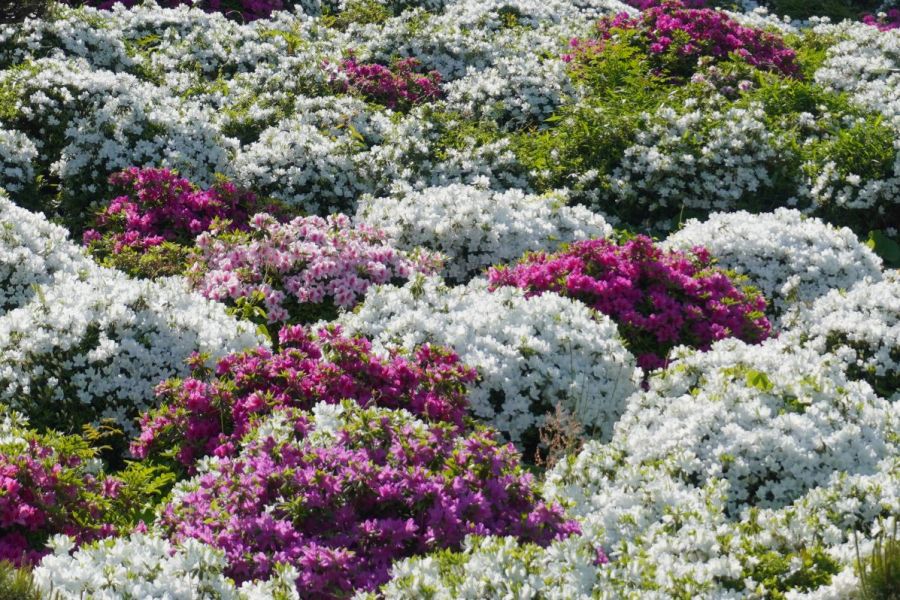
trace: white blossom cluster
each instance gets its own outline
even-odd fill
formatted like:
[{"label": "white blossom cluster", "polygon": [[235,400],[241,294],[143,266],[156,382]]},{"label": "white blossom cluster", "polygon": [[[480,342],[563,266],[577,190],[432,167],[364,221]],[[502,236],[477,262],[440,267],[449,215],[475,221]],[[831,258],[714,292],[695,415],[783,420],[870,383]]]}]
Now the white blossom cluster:
[{"label": "white blossom cluster", "polygon": [[41,216],[14,205],[0,189],[0,317],[8,311],[26,304],[35,294],[38,287],[53,283],[59,275],[70,275],[89,269],[90,262],[78,247],[71,243],[68,232],[65,228],[49,223]]},{"label": "white blossom cluster", "polygon": [[[399,561],[392,568],[392,580],[379,590],[385,599],[431,598],[437,600],[494,598],[559,599],[600,597],[666,599],[681,597],[708,599],[756,599],[782,594],[794,599],[841,599],[858,597],[859,581],[856,571],[856,543],[864,557],[872,550],[874,538],[884,529],[890,530],[900,508],[900,459],[895,455],[880,462],[870,474],[837,473],[792,503],[781,508],[747,510],[731,519],[725,509],[729,483],[715,478],[698,488],[677,477],[678,462],[669,458],[656,465],[634,465],[618,446],[589,442],[579,454],[568,457],[548,473],[544,491],[549,498],[568,504],[580,523],[583,533],[551,544],[545,549],[500,537],[468,538],[460,552],[446,551]],[[807,591],[798,586],[798,581],[811,582]],[[609,561],[597,561],[599,548]],[[372,600],[376,596],[358,594],[357,599]]]},{"label": "white blossom cluster", "polygon": [[887,434],[900,426],[888,402],[876,395],[867,383],[847,381],[841,361],[810,349],[800,349],[776,339],[755,346],[733,339],[718,341],[707,353],[684,349],[674,352],[675,363],[649,380],[650,389],[630,397],[625,413],[616,426],[614,437],[626,451],[630,462],[649,465],[664,459],[673,460],[681,477],[701,483],[713,478],[729,481],[728,510],[732,515],[747,507],[781,507],[828,480],[833,471],[871,473],[880,460],[899,450],[887,440]]},{"label": "white blossom cluster", "polygon": [[299,599],[293,582],[297,575],[293,569],[281,567],[269,581],[248,583],[239,587],[222,573],[227,565],[223,552],[191,538],[176,545],[154,533],[136,533],[122,538],[112,538],[74,548],[74,539],[62,535],[52,538],[50,544],[54,552],[43,559],[33,572],[34,581],[41,592],[60,600],[79,600],[86,597],[95,600],[117,600],[123,598],[140,598],[148,600],[260,600],[277,597],[287,600]]},{"label": "white blossom cluster", "polygon": [[605,316],[595,314],[583,304],[549,293],[528,299],[517,288],[505,287],[491,293],[483,280],[475,280],[465,287],[447,288],[438,277],[419,277],[402,287],[380,286],[370,290],[357,312],[343,314],[338,322],[351,333],[361,333],[372,338],[376,348],[397,347],[410,349],[427,342],[453,347],[464,363],[477,369],[481,378],[469,394],[472,413],[516,441],[542,424],[545,416],[559,403],[585,425],[587,431],[607,440],[617,419],[624,409],[624,400],[635,390],[641,374],[632,355],[624,348],[615,323]]},{"label": "white blossom cluster", "polygon": [[884,280],[878,282],[862,281],[848,291],[834,290],[817,300],[810,308],[795,315],[784,337],[822,353],[832,353],[845,362],[851,375],[866,380],[884,397],[896,399],[900,393],[900,276],[897,271],[886,271]]},{"label": "white blossom cluster", "polygon": [[610,236],[612,229],[601,216],[579,206],[565,206],[565,195],[528,195],[519,190],[497,192],[460,184],[416,190],[379,198],[362,198],[357,213],[357,219],[383,230],[393,239],[398,248],[408,250],[423,246],[440,252],[446,256],[443,276],[450,282],[466,282],[492,265],[513,261],[529,251],[553,251],[561,244],[579,240]]},{"label": "white blossom cluster", "polygon": [[27,187],[34,183],[35,175],[33,164],[39,154],[36,146],[24,133],[0,128],[0,189],[4,189],[14,193],[22,191]]},{"label": "white blossom cluster", "polygon": [[739,206],[742,199],[767,187],[771,182],[767,166],[775,155],[771,134],[766,128],[763,109],[758,103],[747,107],[731,107],[724,110],[704,107],[681,113],[665,105],[652,116],[646,115],[648,125],[637,134],[634,145],[626,149],[621,163],[610,176],[612,194],[616,201],[640,205],[651,211],[664,207],[712,210],[729,210]]},{"label": "white blossom cluster", "polygon": [[882,261],[847,228],[838,229],[815,218],[809,218],[796,210],[781,208],[771,213],[753,214],[742,211],[712,214],[707,221],[689,220],[681,230],[669,236],[664,243],[667,248],[689,249],[695,246],[704,246],[718,262],[719,266],[746,275],[771,303],[770,310],[779,315],[796,303],[809,303],[835,289],[848,289],[864,279],[881,280]]},{"label": "white blossom cluster", "polygon": [[172,96],[163,89],[127,74],[92,69],[84,59],[66,60],[47,58],[35,61],[27,68],[0,72],[0,86],[9,86],[18,92],[17,121],[28,133],[40,153],[37,162],[52,175],[59,177],[66,191],[89,196],[102,188],[108,174],[132,166],[167,166],[178,169],[184,176],[199,184],[211,184],[215,172],[229,173],[231,156],[236,149],[236,142],[223,137],[212,123],[212,112],[208,107]]},{"label": "white blossom cluster", "polygon": [[68,417],[87,422],[110,418],[130,432],[136,414],[152,405],[154,385],[167,378],[186,374],[185,360],[194,352],[208,353],[213,358],[261,343],[250,325],[238,322],[225,313],[225,308],[190,291],[186,281],[174,277],[156,282],[132,280],[121,272],[96,266],[82,255],[79,248],[65,239],[64,231],[0,198],[0,214],[4,215],[0,233],[0,272],[3,292],[0,316],[0,400],[32,417]]}]

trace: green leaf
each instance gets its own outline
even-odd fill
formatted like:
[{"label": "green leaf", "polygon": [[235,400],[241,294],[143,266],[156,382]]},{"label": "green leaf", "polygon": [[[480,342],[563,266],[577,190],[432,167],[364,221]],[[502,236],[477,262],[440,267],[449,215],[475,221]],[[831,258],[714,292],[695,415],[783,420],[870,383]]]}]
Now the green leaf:
[{"label": "green leaf", "polygon": [[766,374],[762,372],[754,370],[749,370],[746,374],[746,381],[749,386],[756,388],[764,392],[769,392],[775,387]]},{"label": "green leaf", "polygon": [[870,231],[866,245],[882,258],[887,266],[893,268],[900,268],[900,243],[880,230]]}]

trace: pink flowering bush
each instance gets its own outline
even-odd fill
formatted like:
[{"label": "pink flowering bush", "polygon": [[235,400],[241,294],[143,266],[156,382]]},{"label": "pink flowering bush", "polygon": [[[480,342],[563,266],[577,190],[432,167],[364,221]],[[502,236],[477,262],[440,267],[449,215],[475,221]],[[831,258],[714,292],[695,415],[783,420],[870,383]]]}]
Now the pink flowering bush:
[{"label": "pink flowering bush", "polygon": [[883,15],[877,15],[867,14],[862,17],[862,22],[875,27],[882,31],[894,30],[900,28],[900,9],[896,8],[888,9]]},{"label": "pink flowering bush", "polygon": [[15,413],[5,413],[0,420],[0,561],[8,561],[16,565],[33,565],[49,551],[44,547],[51,536],[61,533],[70,536],[79,544],[130,530],[141,520],[151,516],[163,489],[171,483],[172,475],[159,468],[131,464],[117,476],[106,475],[101,471],[96,449],[80,436],[36,432],[27,428],[27,420]]},{"label": "pink flowering bush", "polygon": [[597,39],[571,41],[572,52],[563,58],[574,63],[575,70],[602,54],[607,43],[614,39],[622,38],[650,57],[654,72],[681,81],[695,74],[699,59],[706,57],[721,61],[735,55],[753,67],[790,76],[798,73],[796,53],[774,34],[741,25],[720,11],[702,8],[690,8],[678,0],[667,0],[642,11],[636,18],[624,13],[601,19],[596,26]]},{"label": "pink flowering bush", "polygon": [[466,534],[514,536],[543,545],[578,531],[576,523],[565,521],[561,508],[542,503],[535,492],[531,475],[523,470],[515,447],[499,442],[492,431],[479,430],[460,437],[457,427],[446,423],[425,424],[402,411],[360,407],[350,401],[326,410],[281,409],[247,436],[240,454],[212,463],[188,484],[181,486],[175,500],[163,510],[159,523],[174,539],[195,538],[225,551],[228,563],[226,574],[238,581],[268,577],[277,563],[292,564],[300,574],[295,583],[301,598],[348,598],[354,590],[372,590],[388,580],[392,561],[442,548],[458,548]]},{"label": "pink flowering bush", "polygon": [[338,69],[345,78],[336,78],[333,83],[339,91],[356,93],[392,109],[406,109],[413,105],[435,100],[443,96],[440,88],[441,76],[437,71],[419,72],[420,62],[414,58],[397,59],[390,67],[375,63],[358,63],[352,54],[341,62]]},{"label": "pink flowering bush", "polygon": [[489,278],[493,288],[506,285],[519,287],[534,295],[549,291],[580,300],[616,321],[620,331],[643,369],[652,369],[665,366],[667,353],[676,345],[687,345],[706,350],[716,340],[732,336],[754,344],[769,337],[771,326],[764,315],[765,299],[750,287],[740,288],[728,274],[714,267],[712,259],[705,249],[697,247],[691,253],[662,251],[647,237],[639,236],[622,245],[603,239],[579,242],[556,255],[539,253],[526,256],[517,266],[490,269]]},{"label": "pink flowering bush", "polygon": [[140,438],[132,444],[132,453],[139,457],[164,456],[173,458],[186,467],[191,467],[198,458],[210,454],[225,456],[233,454],[239,441],[260,417],[282,407],[310,408],[319,402],[336,403],[348,398],[363,406],[375,405],[390,408],[401,408],[428,420],[448,422],[460,428],[467,407],[466,388],[476,379],[476,372],[462,364],[454,353],[440,347],[422,346],[410,358],[393,353],[386,359],[375,356],[369,341],[361,337],[344,337],[339,328],[321,328],[317,332],[298,326],[289,326],[280,331],[281,351],[275,352],[263,347],[227,356],[217,363],[214,378],[200,360],[192,361],[193,377],[183,380],[170,380],[160,385],[157,393],[163,405],[142,417]]},{"label": "pink flowering bush", "polygon": [[415,272],[431,273],[439,266],[437,257],[428,253],[406,254],[393,248],[383,232],[365,225],[353,226],[346,215],[299,217],[283,225],[267,213],[259,213],[251,219],[249,232],[225,231],[218,227],[198,237],[196,244],[198,251],[188,275],[200,293],[211,299],[236,303],[262,305],[267,323],[308,322],[336,316],[338,308],[351,308],[372,285],[403,281]]},{"label": "pink flowering bush", "polygon": [[240,190],[232,183],[223,181],[206,190],[200,189],[168,169],[142,168],[132,167],[110,177],[110,183],[122,192],[100,211],[95,220],[95,229],[88,229],[83,235],[84,243],[98,260],[119,267],[136,275],[145,275],[138,260],[145,255],[167,250],[171,256],[169,268],[177,272],[183,270],[187,255],[187,247],[193,245],[196,236],[207,230],[215,220],[227,219],[230,228],[246,229],[250,210],[262,207],[254,194]]}]

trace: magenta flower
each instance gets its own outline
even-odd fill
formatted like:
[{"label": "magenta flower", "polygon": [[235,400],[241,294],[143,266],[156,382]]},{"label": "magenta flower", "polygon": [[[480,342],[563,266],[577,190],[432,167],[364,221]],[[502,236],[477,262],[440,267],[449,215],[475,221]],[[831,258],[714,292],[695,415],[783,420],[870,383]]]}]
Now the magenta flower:
[{"label": "magenta flower", "polygon": [[727,337],[735,337],[755,344],[769,337],[771,326],[763,313],[766,306],[764,298],[751,289],[739,289],[725,272],[715,268],[708,251],[697,247],[692,253],[664,252],[645,236],[639,236],[622,245],[603,239],[579,242],[554,256],[541,253],[529,255],[512,268],[492,268],[488,274],[493,288],[505,285],[516,286],[534,295],[549,291],[580,300],[616,321],[623,336],[643,369],[664,367],[668,350],[682,344],[706,350],[714,341]]},{"label": "magenta flower", "polygon": [[626,12],[601,19],[597,25],[598,38],[593,40],[580,40],[572,46],[576,48],[573,62],[577,65],[603,52],[606,43],[622,30],[637,32],[637,36],[628,38],[629,43],[636,44],[647,53],[657,73],[687,80],[694,74],[700,59],[706,57],[721,61],[732,55],[739,56],[749,64],[759,69],[793,76],[798,73],[796,53],[774,34],[741,25],[720,11],[702,8],[702,2],[684,2],[680,0],[648,1],[639,0],[634,4],[644,9],[637,17],[630,17]]},{"label": "magenta flower", "polygon": [[275,353],[264,347],[225,357],[217,365],[214,378],[205,371],[200,361],[193,361],[194,377],[183,380],[171,380],[160,385],[157,393],[164,404],[142,417],[140,438],[132,444],[132,452],[140,458],[167,453],[189,469],[199,457],[211,454],[227,456],[233,453],[239,441],[252,427],[255,421],[281,407],[310,408],[321,401],[333,404],[349,398],[361,405],[405,409],[428,420],[447,422],[460,428],[467,407],[466,390],[476,377],[475,371],[463,365],[453,352],[434,346],[422,346],[409,358],[395,353],[381,359],[373,353],[370,342],[363,337],[345,338],[338,328],[324,328],[314,332],[300,326],[282,328],[280,336],[281,351]]},{"label": "magenta flower", "polygon": [[354,590],[372,590],[388,580],[392,561],[444,548],[458,548],[466,535],[510,535],[543,545],[578,531],[577,524],[565,520],[561,508],[542,503],[534,490],[532,477],[520,467],[520,457],[512,445],[499,443],[492,431],[477,431],[461,437],[453,425],[438,423],[425,426],[395,411],[376,409],[365,410],[345,401],[336,423],[330,423],[331,441],[310,438],[317,426],[314,415],[295,409],[281,409],[281,420],[290,424],[290,430],[278,434],[251,432],[240,454],[223,459],[196,478],[194,486],[163,510],[160,523],[175,539],[194,538],[224,550],[228,563],[226,574],[238,581],[269,577],[276,562],[292,564],[300,571],[296,586],[302,598],[325,599],[349,597]]},{"label": "magenta flower", "polygon": [[414,58],[399,59],[389,67],[375,63],[358,63],[350,52],[349,57],[341,61],[339,70],[347,80],[334,79],[334,86],[341,92],[355,92],[390,108],[408,108],[409,106],[439,99],[443,95],[440,89],[441,77],[437,71],[422,73],[416,72],[421,63]]}]

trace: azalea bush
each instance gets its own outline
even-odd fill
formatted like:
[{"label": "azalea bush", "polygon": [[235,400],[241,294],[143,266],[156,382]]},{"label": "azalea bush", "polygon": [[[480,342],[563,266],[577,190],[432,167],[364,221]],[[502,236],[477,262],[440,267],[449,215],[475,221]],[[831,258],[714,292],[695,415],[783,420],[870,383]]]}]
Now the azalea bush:
[{"label": "azalea bush", "polygon": [[240,190],[232,182],[222,181],[208,189],[200,189],[168,169],[145,169],[131,168],[110,177],[109,184],[123,194],[112,199],[96,216],[94,226],[83,233],[83,240],[89,251],[100,261],[135,275],[149,275],[172,274],[182,271],[188,259],[188,247],[217,220],[228,220],[228,229],[247,230],[250,212],[267,206],[252,193]]},{"label": "azalea bush", "polygon": [[267,213],[253,215],[247,232],[233,231],[228,223],[216,225],[213,230],[200,235],[196,241],[198,251],[189,270],[189,276],[200,293],[210,299],[235,303],[242,307],[258,306],[262,310],[268,323],[308,322],[336,316],[337,310],[352,308],[372,285],[404,281],[417,272],[430,273],[440,265],[440,256],[427,252],[400,252],[383,231],[362,224],[354,226],[347,216],[339,214],[326,217],[300,217],[283,224]]},{"label": "azalea bush", "polygon": [[733,337],[755,343],[767,339],[772,327],[764,315],[766,301],[755,290],[742,285],[738,278],[714,267],[714,262],[707,249],[697,246],[691,252],[663,251],[647,237],[640,236],[621,244],[606,240],[593,240],[573,243],[568,249],[556,254],[533,253],[511,268],[493,268],[488,275],[492,286],[517,286],[531,295],[553,292],[582,301],[615,321],[632,352],[636,354],[639,365],[646,369],[654,369],[666,365],[668,351],[680,344],[706,349],[716,340]]},{"label": "azalea bush", "polygon": [[602,55],[606,42],[620,35],[625,36],[629,43],[650,55],[653,69],[661,75],[683,79],[688,78],[694,73],[700,58],[709,57],[721,60],[733,55],[760,69],[793,76],[797,71],[795,52],[774,34],[741,25],[723,12],[702,8],[689,8],[678,0],[670,0],[646,9],[635,17],[625,13],[601,19],[596,26],[597,39],[572,40],[572,53],[565,58],[577,64],[581,61],[589,62],[597,54]]},{"label": "azalea bush", "polygon": [[434,70],[424,73],[418,72],[421,66],[420,62],[414,58],[397,59],[390,67],[375,63],[360,63],[351,55],[340,62],[338,71],[341,77],[336,79],[334,84],[340,91],[351,91],[393,109],[401,108],[438,99],[442,96],[441,87],[441,74]]},{"label": "azalea bush", "polygon": [[461,436],[453,425],[421,422],[405,411],[367,408],[348,401],[334,405],[316,405],[311,412],[291,408],[276,411],[250,431],[237,455],[204,464],[197,476],[177,488],[175,498],[161,514],[161,525],[177,540],[193,538],[223,550],[229,563],[226,573],[238,581],[267,578],[278,563],[290,563],[298,568],[297,589],[304,598],[339,598],[357,590],[370,590],[387,580],[392,560],[435,549],[457,547],[467,534],[507,534],[544,545],[578,530],[563,517],[561,508],[543,503],[534,491],[532,479],[519,465],[519,456],[512,446],[500,443],[490,431],[480,430]]},{"label": "azalea bush", "polygon": [[156,389],[161,406],[142,416],[140,437],[132,444],[132,452],[139,457],[169,457],[190,468],[205,455],[229,456],[235,452],[242,438],[258,420],[277,409],[291,407],[307,410],[319,402],[336,403],[348,398],[363,406],[373,405],[406,410],[428,420],[444,421],[461,428],[467,406],[466,391],[476,376],[475,371],[463,365],[455,354],[437,346],[421,346],[409,357],[396,352],[387,358],[378,357],[366,338],[344,336],[339,329],[307,329],[300,326],[282,328],[279,337],[280,350],[275,352],[263,347],[227,356],[218,362],[213,372],[207,369],[201,360],[194,359],[192,377],[167,381]]}]

